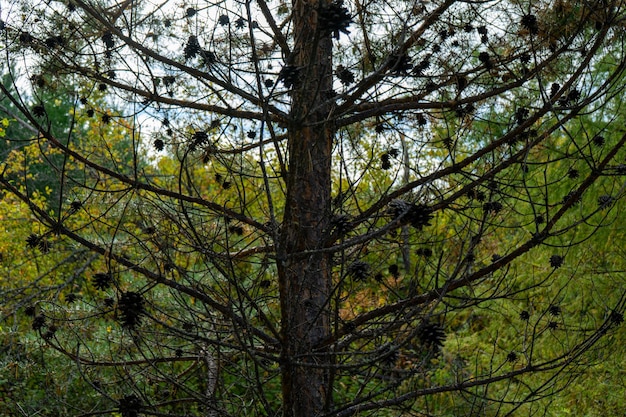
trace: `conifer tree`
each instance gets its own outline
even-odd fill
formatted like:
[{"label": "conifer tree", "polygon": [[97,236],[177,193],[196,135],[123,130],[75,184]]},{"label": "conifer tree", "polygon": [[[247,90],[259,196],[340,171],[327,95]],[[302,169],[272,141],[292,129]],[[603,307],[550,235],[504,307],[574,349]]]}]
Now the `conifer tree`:
[{"label": "conifer tree", "polygon": [[[39,256],[57,256],[59,265],[76,265],[78,280],[46,270],[59,285],[30,307],[30,327],[50,348],[76,365],[77,376],[90,386],[99,410],[72,403],[77,416],[116,411],[123,416],[153,415],[258,416],[512,415],[546,405],[540,400],[560,391],[623,321],[624,291],[607,284],[581,285],[591,271],[608,270],[602,259],[575,259],[600,230],[615,221],[623,195],[625,129],[620,111],[624,80],[624,4],[612,0],[536,2],[362,1],[140,2],[14,0],[1,12],[3,67],[14,85],[0,87],[23,123],[33,127],[26,159],[14,152],[3,164],[0,189],[29,206],[38,227],[22,245]],[[41,191],[29,186],[33,158],[51,165],[58,192],[53,205],[41,203]],[[55,93],[64,85],[76,86],[67,126],[51,124]],[[25,308],[15,295],[2,313],[7,316]]]}]

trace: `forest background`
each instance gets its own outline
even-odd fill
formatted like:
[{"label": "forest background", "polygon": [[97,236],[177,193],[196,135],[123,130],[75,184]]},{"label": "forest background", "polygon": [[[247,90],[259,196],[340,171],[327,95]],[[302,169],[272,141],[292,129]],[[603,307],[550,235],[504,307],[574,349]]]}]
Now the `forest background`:
[{"label": "forest background", "polygon": [[623,109],[625,5],[618,1],[352,1],[135,2],[17,0],[0,4],[2,64],[0,204],[0,415],[13,416],[382,416],[619,415],[624,408],[624,194],[626,126]]}]

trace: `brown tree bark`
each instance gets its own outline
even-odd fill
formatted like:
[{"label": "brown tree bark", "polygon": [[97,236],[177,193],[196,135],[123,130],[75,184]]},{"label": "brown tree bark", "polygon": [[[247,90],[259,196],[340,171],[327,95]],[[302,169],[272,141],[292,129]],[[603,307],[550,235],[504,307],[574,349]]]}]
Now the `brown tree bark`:
[{"label": "brown tree bark", "polygon": [[294,48],[291,59],[286,62],[298,69],[298,78],[292,93],[291,121],[288,130],[289,161],[287,182],[287,196],[278,254],[282,315],[282,388],[284,417],[318,416],[328,402],[329,396],[327,358],[323,351],[314,351],[315,344],[329,336],[329,301],[331,278],[330,255],[315,251],[322,248],[330,222],[331,168],[332,139],[334,134],[333,126],[329,119],[330,107],[327,103],[332,86],[332,42],[330,34],[317,30],[317,3],[295,0],[293,8],[295,29]]}]

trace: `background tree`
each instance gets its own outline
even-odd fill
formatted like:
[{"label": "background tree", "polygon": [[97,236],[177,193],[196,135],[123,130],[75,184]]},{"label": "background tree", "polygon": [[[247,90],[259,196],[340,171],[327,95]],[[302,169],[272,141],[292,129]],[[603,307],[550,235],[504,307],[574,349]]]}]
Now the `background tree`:
[{"label": "background tree", "polygon": [[[0,259],[3,277],[0,282],[3,304],[3,324],[0,328],[0,344],[3,348],[0,376],[0,415],[30,415],[34,413],[49,415],[72,415],[76,410],[75,403],[92,409],[100,400],[87,381],[82,380],[74,365],[57,352],[50,354],[46,342],[56,327],[54,323],[39,328],[46,321],[41,314],[41,306],[48,302],[72,308],[85,295],[81,289],[84,285],[84,273],[92,268],[100,268],[98,256],[79,246],[59,248],[52,244],[54,236],[38,223],[29,210],[28,201],[52,212],[61,205],[69,206],[64,215],[84,218],[85,213],[76,194],[68,193],[61,202],[58,197],[65,191],[59,180],[58,163],[63,161],[63,155],[49,147],[42,147],[37,138],[37,130],[19,118],[11,102],[3,104],[7,117],[1,121],[4,128],[4,175],[7,180],[19,184],[22,192],[30,196],[27,203],[12,194],[4,194],[0,208],[0,217],[3,221],[3,231],[0,241]],[[81,126],[74,131],[85,148],[98,147],[98,138],[105,134],[119,149],[127,149],[125,132],[121,127],[102,124],[88,110],[74,120]],[[63,127],[69,126],[74,96],[56,90],[55,113],[48,114],[51,124],[64,131]],[[72,170],[74,164],[65,164],[68,171],[80,177],[80,172]],[[43,329],[44,333],[33,334]],[[69,197],[74,200],[65,201]]]},{"label": "background tree", "polygon": [[[31,327],[42,336],[48,349],[64,354],[102,402],[72,405],[78,414],[115,411],[122,414],[335,416],[370,415],[489,415],[532,414],[594,358],[623,319],[624,294],[609,260],[622,258],[618,250],[593,260],[574,256],[572,252],[615,222],[623,191],[623,146],[626,141],[619,113],[623,78],[623,6],[619,1],[533,3],[395,2],[226,2],[213,4],[126,2],[114,4],[76,0],[66,3],[22,0],[11,3],[2,16],[4,67],[11,80],[1,90],[25,123],[35,128],[26,157],[6,158],[0,183],[5,193],[28,207],[39,225],[24,243],[50,261],[55,280],[69,282],[56,264],[77,270],[71,289],[38,292],[41,301],[30,307]],[[46,205],[29,181],[34,157],[52,166],[59,203]],[[56,85],[77,86],[66,126],[51,124]],[[616,276],[581,285],[591,272]],[[5,316],[20,308],[20,297],[10,297]],[[80,258],[61,257],[79,248],[85,252]],[[95,115],[99,129],[84,128]]]}]

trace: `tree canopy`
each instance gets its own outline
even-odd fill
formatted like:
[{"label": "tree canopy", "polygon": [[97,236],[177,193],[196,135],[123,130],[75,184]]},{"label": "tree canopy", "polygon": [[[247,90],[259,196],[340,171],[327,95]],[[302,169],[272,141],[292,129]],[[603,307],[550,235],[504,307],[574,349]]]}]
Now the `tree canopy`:
[{"label": "tree canopy", "polygon": [[[625,5],[617,0],[519,2],[505,1],[257,1],[179,2],[72,0],[65,1],[9,0],[0,11],[4,81],[0,84],[3,152],[0,211],[6,233],[0,237],[3,363],[0,390],[11,413],[139,416],[468,416],[533,415],[556,404],[564,414],[576,408],[558,398],[583,372],[609,372],[610,366],[591,368],[613,353],[624,311],[622,206],[624,193],[626,129],[623,114]],[[44,381],[48,391],[26,404],[21,394]]]}]

